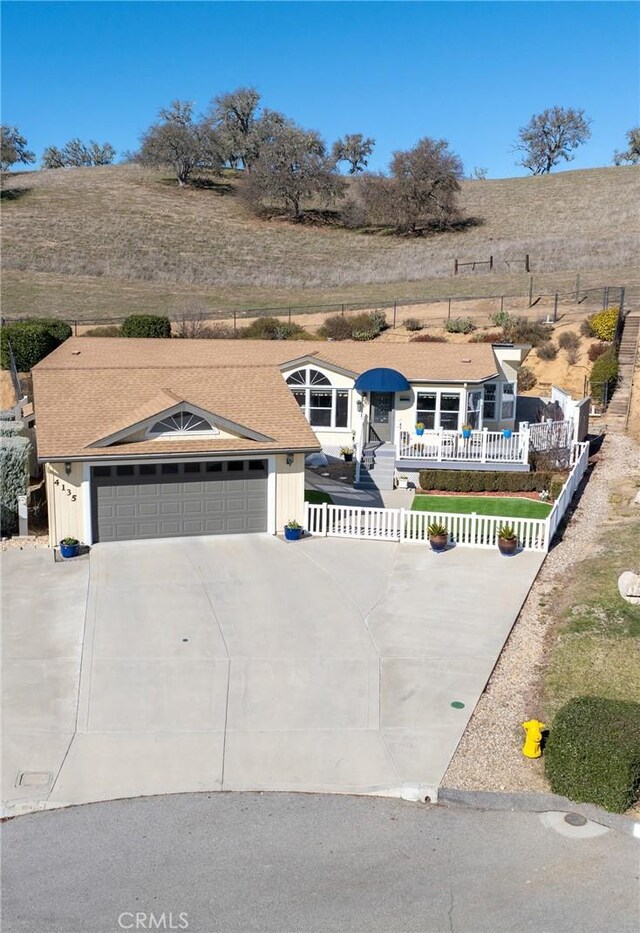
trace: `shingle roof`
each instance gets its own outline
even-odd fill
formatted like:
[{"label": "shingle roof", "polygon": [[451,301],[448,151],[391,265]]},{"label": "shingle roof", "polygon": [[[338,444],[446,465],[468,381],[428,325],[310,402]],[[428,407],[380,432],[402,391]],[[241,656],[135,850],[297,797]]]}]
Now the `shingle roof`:
[{"label": "shingle roof", "polygon": [[97,440],[150,417],[183,400],[227,420],[273,438],[273,442],[242,440],[151,440],[117,445],[118,454],[215,450],[260,450],[319,449],[317,439],[279,372],[284,364],[309,357],[357,375],[380,365],[400,370],[410,381],[479,381],[497,374],[498,367],[490,344],[410,344],[294,341],[179,340],[71,337],[33,369],[33,378],[39,458],[54,459],[91,455],[114,456],[114,446],[97,448],[89,446]]}]

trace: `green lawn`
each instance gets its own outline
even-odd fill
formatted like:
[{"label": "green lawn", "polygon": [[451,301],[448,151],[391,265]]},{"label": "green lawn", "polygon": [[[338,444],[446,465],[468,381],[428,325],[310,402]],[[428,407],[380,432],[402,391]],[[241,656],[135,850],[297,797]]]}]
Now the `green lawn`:
[{"label": "green lawn", "polygon": [[323,504],[321,503],[334,504],[329,494],[321,491],[313,490],[305,490],[305,502],[312,504]]},{"label": "green lawn", "polygon": [[548,515],[552,508],[549,504],[530,499],[517,497],[461,496],[434,496],[419,494],[413,499],[412,510],[435,512],[450,512],[468,514],[475,512],[480,514],[505,517],[522,518],[544,518]]}]

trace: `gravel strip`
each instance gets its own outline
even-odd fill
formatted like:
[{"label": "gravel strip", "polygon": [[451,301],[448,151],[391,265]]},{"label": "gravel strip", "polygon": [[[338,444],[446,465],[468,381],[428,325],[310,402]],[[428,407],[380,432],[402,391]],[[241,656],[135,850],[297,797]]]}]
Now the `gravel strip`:
[{"label": "gravel strip", "polygon": [[549,553],[524,605],[485,691],[478,704],[442,782],[443,787],[492,791],[548,791],[542,760],[527,760],[520,754],[523,738],[521,723],[529,718],[542,718],[536,700],[541,675],[544,669],[545,647],[548,620],[545,608],[554,587],[570,572],[573,565],[585,559],[594,549],[594,529],[608,521],[611,508],[609,499],[614,487],[640,468],[640,450],[634,440],[627,436],[611,433],[605,438],[598,460],[561,541]]}]

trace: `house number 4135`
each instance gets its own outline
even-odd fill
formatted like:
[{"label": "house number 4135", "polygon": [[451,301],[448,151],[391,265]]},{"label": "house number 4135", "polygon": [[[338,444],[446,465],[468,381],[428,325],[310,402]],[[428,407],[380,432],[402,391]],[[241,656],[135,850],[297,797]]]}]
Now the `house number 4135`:
[{"label": "house number 4135", "polygon": [[65,493],[71,497],[71,501],[74,502],[77,500],[77,494],[73,493],[72,489],[58,479],[54,480],[54,486],[60,486],[61,492]]}]

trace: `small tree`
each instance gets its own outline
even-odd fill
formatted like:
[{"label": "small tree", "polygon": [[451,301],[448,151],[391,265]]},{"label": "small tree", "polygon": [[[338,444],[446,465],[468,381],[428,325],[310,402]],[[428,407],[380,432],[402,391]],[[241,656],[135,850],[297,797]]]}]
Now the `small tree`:
[{"label": "small tree", "polygon": [[272,120],[267,134],[262,137],[258,156],[244,190],[245,197],[254,208],[263,208],[267,203],[280,202],[299,220],[302,214],[302,202],[315,198],[325,204],[333,201],[344,191],[344,181],[339,177],[334,164],[327,157],[324,143],[317,132],[303,129],[284,117],[277,121]]},{"label": "small tree", "polygon": [[43,152],[41,159],[42,168],[47,169],[53,169],[64,168],[66,165],[64,151],[54,146],[47,146]]},{"label": "small tree", "polygon": [[628,144],[628,148],[624,151],[614,151],[614,164],[619,165],[626,163],[633,164],[640,164],[640,126],[636,126],[627,132],[626,136]]},{"label": "small tree", "polygon": [[215,137],[210,127],[203,123],[196,123],[193,118],[193,102],[174,100],[169,108],[162,108],[159,113],[160,120],[151,126],[141,137],[141,146],[137,160],[143,163],[153,165],[171,165],[180,186],[186,185],[195,167],[219,168],[220,163],[215,144]]},{"label": "small tree", "polygon": [[43,168],[51,169],[67,167],[78,167],[111,164],[115,158],[116,152],[115,148],[108,142],[100,144],[92,139],[87,147],[80,139],[74,138],[65,144],[62,149],[52,146],[47,147],[44,151],[41,160]]},{"label": "small tree", "polygon": [[375,140],[369,137],[365,138],[362,134],[351,134],[337,140],[334,144],[332,150],[332,158],[337,162],[348,162],[350,166],[349,170],[349,174],[356,174],[364,171],[368,163],[368,158],[371,154],[375,144]]},{"label": "small tree", "polygon": [[585,115],[584,110],[554,106],[531,118],[528,124],[519,130],[519,141],[514,150],[524,152],[523,158],[516,163],[526,168],[534,175],[546,174],[562,160],[569,161],[574,159],[573,151],[590,138],[590,119]]},{"label": "small tree", "polygon": [[18,163],[30,164],[35,162],[35,154],[27,149],[27,140],[19,131],[17,126],[0,125],[0,167],[3,172],[8,170],[14,165]]}]

